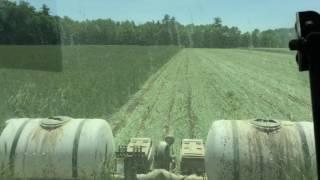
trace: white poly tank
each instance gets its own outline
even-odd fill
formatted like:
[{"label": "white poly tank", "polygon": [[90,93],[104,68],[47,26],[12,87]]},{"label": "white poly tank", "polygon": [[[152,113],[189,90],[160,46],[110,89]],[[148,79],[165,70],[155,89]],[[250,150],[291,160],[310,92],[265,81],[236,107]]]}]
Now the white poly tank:
[{"label": "white poly tank", "polygon": [[213,122],[207,138],[206,147],[206,155],[205,162],[207,175],[209,180],[217,180],[221,179],[226,180],[303,180],[317,179],[316,166],[316,159],[314,137],[313,123],[309,122],[295,122],[257,119],[255,120],[221,120]]},{"label": "white poly tank", "polygon": [[17,178],[28,178],[47,179],[51,178],[60,179],[69,179],[73,178],[86,179],[96,179],[100,177],[108,176],[108,166],[114,152],[113,135],[110,126],[105,120],[97,119],[74,119],[67,117],[52,117],[54,118],[31,119],[26,118],[22,119],[11,119],[6,122],[6,126],[0,137],[0,175]]}]

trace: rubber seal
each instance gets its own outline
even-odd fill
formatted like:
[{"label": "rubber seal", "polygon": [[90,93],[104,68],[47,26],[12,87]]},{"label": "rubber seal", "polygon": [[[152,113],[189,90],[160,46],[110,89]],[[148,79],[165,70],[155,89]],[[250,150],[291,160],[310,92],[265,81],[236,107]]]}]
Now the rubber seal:
[{"label": "rubber seal", "polygon": [[42,120],[40,124],[41,127],[45,129],[55,129],[60,127],[67,123],[67,122],[71,120],[71,118],[62,116],[53,116],[55,117],[50,117]]},{"label": "rubber seal", "polygon": [[268,132],[277,130],[281,128],[281,122],[276,120],[268,119],[254,119],[256,120],[252,120],[250,123],[256,127],[258,129],[263,131],[267,131]]}]

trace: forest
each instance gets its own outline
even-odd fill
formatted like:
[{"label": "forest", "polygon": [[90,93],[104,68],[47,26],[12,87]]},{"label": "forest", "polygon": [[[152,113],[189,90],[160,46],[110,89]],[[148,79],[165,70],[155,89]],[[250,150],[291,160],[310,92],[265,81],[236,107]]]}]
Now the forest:
[{"label": "forest", "polygon": [[280,48],[287,47],[288,41],[294,38],[295,34],[293,28],[283,28],[264,30],[255,29],[251,32],[243,32],[237,27],[224,25],[222,19],[218,17],[213,18],[212,24],[199,25],[191,24],[181,24],[175,17],[165,14],[162,20],[156,20],[138,24],[133,21],[115,21],[109,18],[107,19],[85,20],[81,21],[74,20],[68,17],[62,17],[51,15],[49,7],[44,4],[41,9],[37,9],[26,2],[22,1],[18,3],[7,1],[0,1],[0,44],[16,44],[25,45],[32,44],[36,45],[49,44],[61,44],[65,45],[88,44],[111,45],[175,45],[183,47],[208,48],[269,47]]}]

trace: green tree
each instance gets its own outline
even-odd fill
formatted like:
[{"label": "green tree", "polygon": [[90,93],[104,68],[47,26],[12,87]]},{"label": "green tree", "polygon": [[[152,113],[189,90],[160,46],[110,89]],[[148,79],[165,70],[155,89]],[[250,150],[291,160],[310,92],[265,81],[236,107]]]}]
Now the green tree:
[{"label": "green tree", "polygon": [[260,31],[257,29],[256,29],[252,32],[251,36],[252,42],[252,46],[255,47],[260,47],[260,36],[259,38],[260,34]]},{"label": "green tree", "polygon": [[58,44],[61,42],[64,44],[122,44],[155,45],[176,45],[188,47],[211,48],[259,47],[286,47],[289,40],[294,38],[294,28],[284,28],[262,31],[256,29],[250,33],[243,33],[236,27],[232,27],[224,25],[221,17],[214,17],[212,24],[198,25],[190,24],[186,25],[180,24],[175,17],[166,14],[161,21],[151,21],[140,24],[136,24],[132,21],[114,21],[110,19],[100,19],[94,20],[76,21],[66,17],[59,17],[50,15],[50,9],[45,5],[38,11],[26,2],[22,1],[18,4],[14,2],[6,1],[0,1],[0,44]]},{"label": "green tree", "polygon": [[251,36],[249,32],[245,32],[247,33],[242,34],[240,40],[240,47],[250,47],[252,46],[251,41]]},{"label": "green tree", "polygon": [[41,13],[44,15],[49,16],[49,12],[50,10],[47,5],[43,4],[41,8]]}]

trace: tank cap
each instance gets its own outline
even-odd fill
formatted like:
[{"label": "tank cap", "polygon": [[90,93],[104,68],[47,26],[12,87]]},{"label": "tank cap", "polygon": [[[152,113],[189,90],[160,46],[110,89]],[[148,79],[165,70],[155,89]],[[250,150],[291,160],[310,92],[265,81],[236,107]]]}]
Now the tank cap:
[{"label": "tank cap", "polygon": [[256,119],[251,121],[251,124],[255,126],[257,129],[269,132],[272,131],[277,130],[281,128],[281,124],[280,121],[269,119]]},{"label": "tank cap", "polygon": [[45,129],[54,129],[58,128],[62,126],[69,121],[70,121],[71,118],[70,117],[60,116],[52,116],[54,117],[50,117],[42,120],[40,124],[41,127]]}]

